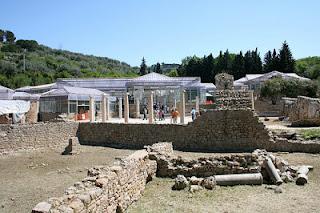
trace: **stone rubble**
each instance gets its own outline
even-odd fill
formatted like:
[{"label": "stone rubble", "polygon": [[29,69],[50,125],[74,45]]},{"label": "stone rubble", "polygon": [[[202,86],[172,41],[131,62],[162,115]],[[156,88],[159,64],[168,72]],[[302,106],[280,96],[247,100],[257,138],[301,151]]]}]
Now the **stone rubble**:
[{"label": "stone rubble", "polygon": [[[57,213],[68,212],[73,213],[77,212],[81,213],[90,212],[124,212],[131,203],[138,200],[141,197],[147,182],[151,181],[154,176],[176,178],[173,189],[179,190],[188,189],[192,194],[205,188],[211,190],[217,185],[214,175],[241,174],[262,174],[265,183],[270,183],[270,179],[265,171],[264,162],[266,158],[270,158],[284,182],[289,182],[294,181],[298,174],[299,167],[289,165],[287,161],[264,150],[256,150],[251,153],[228,154],[212,157],[203,157],[196,159],[188,159],[173,155],[173,150],[172,143],[158,143],[151,146],[146,146],[145,149],[137,151],[123,159],[119,159],[113,166],[96,166],[88,170],[87,177],[66,189],[63,196],[50,198],[45,202],[40,203],[34,207],[33,212],[38,213]],[[272,187],[276,193],[282,193],[282,189]]]}]

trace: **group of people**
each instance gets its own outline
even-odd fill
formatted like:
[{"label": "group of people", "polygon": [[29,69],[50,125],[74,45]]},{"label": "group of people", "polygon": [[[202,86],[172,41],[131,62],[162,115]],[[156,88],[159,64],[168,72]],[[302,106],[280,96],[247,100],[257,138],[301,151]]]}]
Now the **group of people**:
[{"label": "group of people", "polygon": [[[154,121],[163,121],[165,120],[165,114],[169,113],[169,110],[170,110],[171,120],[171,124],[172,123],[176,124],[179,116],[180,116],[179,112],[176,108],[172,106],[171,109],[171,111],[168,106],[164,105],[160,105],[160,103],[157,103],[153,105],[154,117]],[[146,105],[145,105],[143,109],[143,120],[147,120],[148,109]],[[192,108],[191,113],[192,121],[194,121],[197,115],[196,112],[197,111],[193,108]]]}]

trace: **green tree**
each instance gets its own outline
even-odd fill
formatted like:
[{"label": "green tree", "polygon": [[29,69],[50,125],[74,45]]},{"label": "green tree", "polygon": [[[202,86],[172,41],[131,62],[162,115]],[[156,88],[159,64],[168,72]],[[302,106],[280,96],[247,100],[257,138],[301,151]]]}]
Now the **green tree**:
[{"label": "green tree", "polygon": [[281,72],[290,73],[290,72],[294,72],[295,68],[295,61],[293,57],[290,49],[289,46],[285,40],[284,43],[283,42],[282,47],[279,52],[279,60]]},{"label": "green tree", "polygon": [[155,68],[155,72],[158,73],[162,74],[161,66],[160,63],[157,63]]},{"label": "green tree", "polygon": [[140,72],[139,70],[140,76],[147,74],[147,67],[146,62],[143,56],[142,62],[140,66]]},{"label": "green tree", "polygon": [[6,31],[5,34],[6,41],[9,43],[13,43],[14,42],[16,38],[13,32],[10,31]]},{"label": "green tree", "polygon": [[275,105],[281,96],[282,88],[282,82],[283,84],[282,78],[274,78],[274,79],[266,81],[263,85],[261,89],[261,96],[263,97],[267,97],[271,99],[273,105]]},{"label": "green tree", "polygon": [[236,55],[234,61],[232,65],[232,73],[231,73],[234,77],[234,79],[238,79],[245,76],[246,74],[244,58],[241,50],[240,53]]},{"label": "green tree", "polygon": [[18,40],[15,42],[17,43],[15,44],[23,49],[27,49],[29,51],[35,51],[38,47],[38,45],[37,41],[33,40]]},{"label": "green tree", "polygon": [[265,54],[264,61],[264,63],[263,68],[264,72],[268,72],[272,71],[273,67],[272,69],[272,54],[270,50]]},{"label": "green tree", "polygon": [[5,31],[1,29],[0,30],[0,42],[3,42],[4,41]]},{"label": "green tree", "polygon": [[170,70],[167,74],[167,76],[172,77],[178,77],[179,76],[177,70],[175,69]]}]

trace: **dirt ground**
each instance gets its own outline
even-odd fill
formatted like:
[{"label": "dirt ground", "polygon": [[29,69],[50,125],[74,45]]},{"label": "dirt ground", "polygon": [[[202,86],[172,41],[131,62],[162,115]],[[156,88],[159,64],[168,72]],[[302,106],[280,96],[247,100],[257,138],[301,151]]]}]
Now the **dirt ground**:
[{"label": "dirt ground", "polygon": [[110,165],[115,161],[115,157],[120,157],[129,155],[134,150],[117,149],[100,147],[80,146],[80,154],[71,156],[62,156],[60,152],[50,151],[43,152],[37,151],[20,153],[8,156],[0,156],[0,212],[13,213],[31,212],[31,210],[38,202],[45,201],[48,197],[61,196],[66,188],[73,185],[77,181],[82,180],[87,174],[87,169],[97,165]]},{"label": "dirt ground", "polygon": [[[306,213],[313,212],[320,212],[320,155],[307,154],[301,153],[295,153],[285,154],[273,153],[279,155],[288,161],[291,165],[299,165],[306,164],[314,166],[314,170],[309,173],[309,183],[304,186],[298,186],[292,183],[282,185],[283,193],[277,194],[272,190],[264,188],[267,185],[257,186],[247,186],[219,187],[211,191],[209,190],[203,190],[192,194],[187,191],[176,191],[170,190],[175,180],[167,179],[157,178],[149,182],[142,198],[128,208],[128,213],[149,212],[220,212],[226,213],[247,212],[282,212],[302,212]],[[215,154],[191,153],[187,153],[177,152],[178,155],[189,157],[209,156]]]}]

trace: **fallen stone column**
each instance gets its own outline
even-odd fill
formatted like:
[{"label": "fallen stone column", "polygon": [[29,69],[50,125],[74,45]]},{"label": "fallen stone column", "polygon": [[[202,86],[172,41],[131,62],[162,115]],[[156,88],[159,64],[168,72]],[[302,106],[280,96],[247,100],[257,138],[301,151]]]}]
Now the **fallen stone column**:
[{"label": "fallen stone column", "polygon": [[271,159],[269,157],[265,159],[264,163],[265,169],[266,167],[267,172],[271,179],[273,183],[276,183],[274,184],[279,185],[283,183],[283,182],[274,165]]},{"label": "fallen stone column", "polygon": [[303,165],[305,166],[301,166],[298,170],[297,172],[298,176],[296,180],[296,184],[299,185],[305,185],[308,181],[308,177],[307,175],[309,171],[309,169],[310,169],[314,168],[311,166],[307,166]]},{"label": "fallen stone column", "polygon": [[263,178],[261,174],[262,173],[254,173],[250,174],[239,174],[221,175],[215,175],[214,177],[216,181],[217,185],[225,186],[240,185],[261,185],[263,182]]}]

